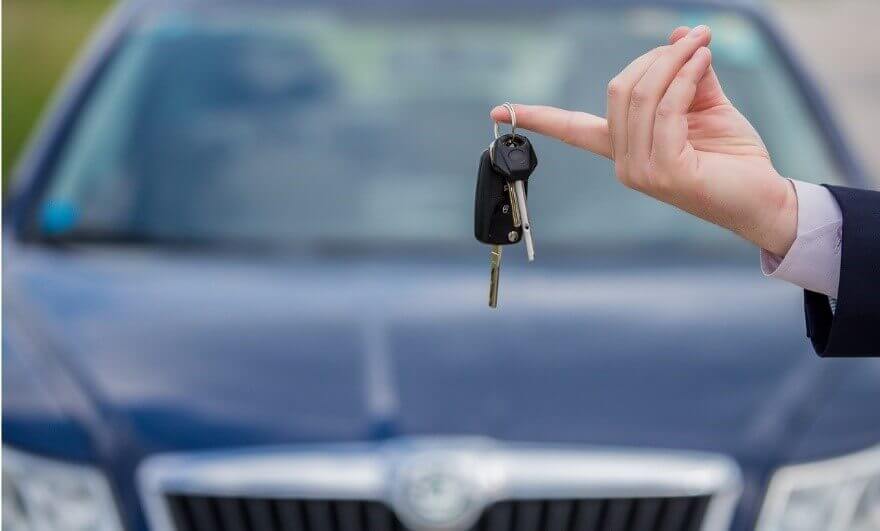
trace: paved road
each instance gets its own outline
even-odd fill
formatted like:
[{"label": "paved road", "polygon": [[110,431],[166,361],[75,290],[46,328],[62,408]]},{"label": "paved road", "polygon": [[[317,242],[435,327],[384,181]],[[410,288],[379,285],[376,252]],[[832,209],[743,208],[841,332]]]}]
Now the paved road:
[{"label": "paved road", "polygon": [[790,39],[797,44],[802,55],[831,100],[832,105],[839,113],[848,136],[860,150],[858,154],[873,172],[874,180],[880,189],[880,25],[880,0],[774,0],[772,4],[780,22]]}]

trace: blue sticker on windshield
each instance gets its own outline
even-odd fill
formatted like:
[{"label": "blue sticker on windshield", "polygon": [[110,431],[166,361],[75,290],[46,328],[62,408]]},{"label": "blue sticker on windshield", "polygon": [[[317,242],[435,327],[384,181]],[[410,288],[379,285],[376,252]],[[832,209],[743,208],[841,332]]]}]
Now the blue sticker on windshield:
[{"label": "blue sticker on windshield", "polygon": [[52,200],[45,203],[41,212],[41,227],[44,234],[49,235],[58,235],[68,232],[74,228],[79,217],[77,205],[67,201]]}]

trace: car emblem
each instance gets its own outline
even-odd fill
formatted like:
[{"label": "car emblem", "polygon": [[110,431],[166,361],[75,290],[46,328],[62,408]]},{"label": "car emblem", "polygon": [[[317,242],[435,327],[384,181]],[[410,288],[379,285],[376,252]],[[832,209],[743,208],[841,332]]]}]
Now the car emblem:
[{"label": "car emblem", "polygon": [[420,531],[455,531],[467,529],[476,522],[486,505],[485,495],[478,476],[472,472],[478,468],[473,462],[473,456],[451,452],[432,453],[428,452],[407,458],[398,464],[394,487],[394,507],[400,519],[408,528]]}]

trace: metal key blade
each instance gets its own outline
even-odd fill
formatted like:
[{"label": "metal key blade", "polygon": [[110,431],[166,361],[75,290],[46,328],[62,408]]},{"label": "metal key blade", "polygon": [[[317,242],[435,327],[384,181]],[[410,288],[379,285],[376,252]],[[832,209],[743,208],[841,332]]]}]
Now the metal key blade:
[{"label": "metal key blade", "polygon": [[521,227],[521,220],[519,212],[518,199],[518,195],[514,186],[507,185],[506,188],[509,193],[509,198],[511,205],[511,211],[513,222],[514,227]]},{"label": "metal key blade", "polygon": [[528,262],[534,261],[535,256],[534,249],[534,245],[530,227],[530,223],[526,203],[526,196],[523,181],[519,180],[514,183],[519,216],[522,224],[523,236],[526,247]]},{"label": "metal key blade", "polygon": [[489,307],[493,309],[497,307],[498,293],[499,284],[502,253],[502,247],[498,245],[492,245],[490,253],[490,275],[489,298]]}]

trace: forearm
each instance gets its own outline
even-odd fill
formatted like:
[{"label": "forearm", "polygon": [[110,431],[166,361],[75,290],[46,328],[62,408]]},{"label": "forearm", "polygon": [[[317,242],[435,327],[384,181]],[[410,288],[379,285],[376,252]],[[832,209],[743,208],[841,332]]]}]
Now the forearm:
[{"label": "forearm", "polygon": [[725,208],[716,208],[714,216],[725,216],[721,219],[711,219],[712,215],[700,216],[716,224],[726,227],[753,244],[778,256],[785,256],[795,241],[798,234],[799,218],[799,203],[795,188],[791,182],[771,170],[769,178],[753,179],[743,179],[747,182],[720,183],[719,186],[727,185],[731,189],[718,192],[719,197],[726,198],[705,202],[711,205],[730,205]]}]

